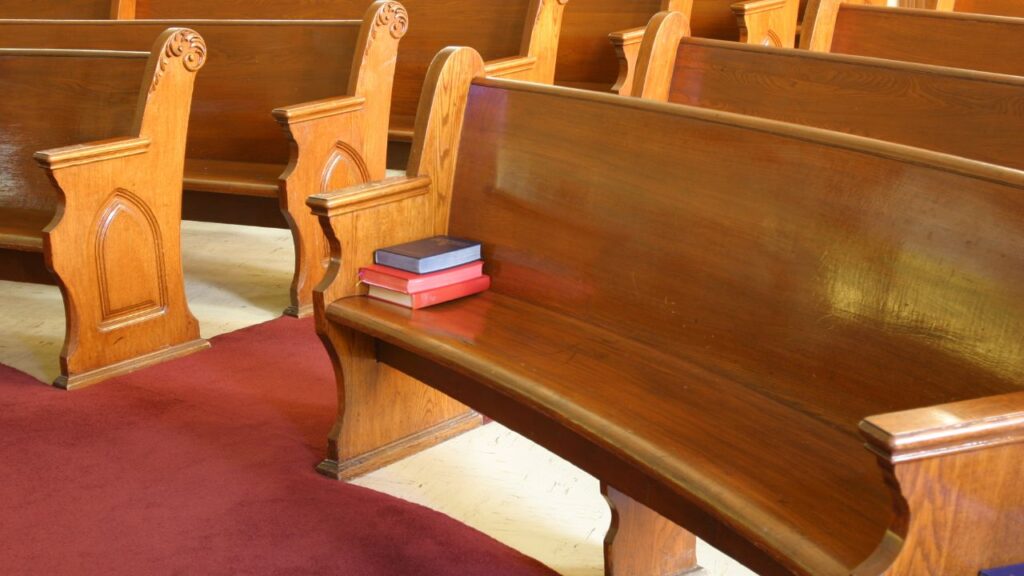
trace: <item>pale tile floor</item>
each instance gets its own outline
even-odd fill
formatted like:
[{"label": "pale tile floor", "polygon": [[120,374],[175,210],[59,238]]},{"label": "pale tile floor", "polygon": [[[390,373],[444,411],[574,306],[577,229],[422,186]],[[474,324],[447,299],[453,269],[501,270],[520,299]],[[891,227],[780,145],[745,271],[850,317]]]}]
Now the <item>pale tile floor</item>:
[{"label": "pale tile floor", "polygon": [[[595,480],[565,461],[495,422],[362,478],[357,483],[441,511],[541,561],[568,576],[597,576],[602,574],[602,541],[610,517]],[[190,222],[183,224],[183,244],[187,290],[192,310],[200,322],[204,338],[275,318],[285,308],[292,267],[292,245],[288,231]],[[64,316],[57,288],[0,281],[0,361],[50,383],[57,376],[57,360],[63,340]],[[700,563],[714,576],[740,576],[754,574],[703,543],[699,550]]]}]

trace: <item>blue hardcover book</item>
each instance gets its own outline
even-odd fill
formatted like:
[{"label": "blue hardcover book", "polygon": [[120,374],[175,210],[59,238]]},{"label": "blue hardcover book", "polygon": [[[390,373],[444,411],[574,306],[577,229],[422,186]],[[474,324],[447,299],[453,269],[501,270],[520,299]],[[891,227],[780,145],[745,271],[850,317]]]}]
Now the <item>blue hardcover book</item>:
[{"label": "blue hardcover book", "polygon": [[980,574],[980,576],[1024,576],[1024,564],[1019,564],[1017,565],[983,570]]},{"label": "blue hardcover book", "polygon": [[481,246],[479,242],[446,236],[434,237],[376,250],[374,255],[375,263],[417,274],[426,274],[459,266],[481,259]]}]

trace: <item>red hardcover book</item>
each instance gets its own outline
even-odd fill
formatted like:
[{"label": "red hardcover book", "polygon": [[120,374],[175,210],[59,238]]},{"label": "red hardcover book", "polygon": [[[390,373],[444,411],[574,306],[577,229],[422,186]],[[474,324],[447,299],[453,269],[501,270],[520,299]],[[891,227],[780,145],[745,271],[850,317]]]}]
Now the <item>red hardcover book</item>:
[{"label": "red hardcover book", "polygon": [[372,286],[376,286],[408,294],[413,294],[465,281],[482,276],[483,261],[476,261],[464,265],[428,274],[418,274],[376,264],[359,269],[359,277],[361,281]]},{"label": "red hardcover book", "polygon": [[368,296],[377,299],[389,302],[413,309],[418,309],[446,302],[487,290],[490,285],[490,276],[483,275],[469,280],[412,294],[404,293],[373,285],[370,286]]}]

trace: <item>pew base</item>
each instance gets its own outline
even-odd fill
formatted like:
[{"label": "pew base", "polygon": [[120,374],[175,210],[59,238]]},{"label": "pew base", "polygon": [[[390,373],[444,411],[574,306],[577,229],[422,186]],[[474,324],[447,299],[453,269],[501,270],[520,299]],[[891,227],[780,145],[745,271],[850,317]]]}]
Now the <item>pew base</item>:
[{"label": "pew base", "polygon": [[122,361],[96,369],[69,375],[63,374],[57,377],[52,385],[69,391],[84,388],[111,378],[122,375],[169,360],[185,356],[210,347],[210,343],[206,339],[198,338],[197,339]]},{"label": "pew base", "polygon": [[314,307],[312,304],[304,305],[300,305],[292,304],[284,309],[283,314],[286,316],[297,318],[304,318],[312,316],[314,311]]},{"label": "pew base", "polygon": [[318,473],[340,481],[347,481],[366,474],[431,447],[480,426],[484,422],[482,417],[478,412],[470,411],[457,416],[353,458],[341,462],[331,459],[324,459],[316,468]]}]

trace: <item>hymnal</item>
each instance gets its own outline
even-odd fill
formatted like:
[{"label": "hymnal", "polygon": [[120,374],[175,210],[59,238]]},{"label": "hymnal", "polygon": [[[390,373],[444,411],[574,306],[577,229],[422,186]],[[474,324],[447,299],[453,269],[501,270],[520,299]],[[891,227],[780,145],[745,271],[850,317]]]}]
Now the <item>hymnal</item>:
[{"label": "hymnal", "polygon": [[434,237],[376,250],[374,257],[374,263],[418,274],[426,274],[466,264],[481,259],[481,246],[479,242],[446,236],[436,236]]},{"label": "hymnal", "polygon": [[381,265],[373,265],[359,269],[359,277],[361,281],[367,284],[409,294],[416,293],[476,278],[482,275],[483,262],[479,260],[467,264],[428,274],[417,274]]},{"label": "hymnal", "polygon": [[370,285],[368,295],[369,297],[389,302],[412,309],[418,309],[446,302],[487,290],[490,285],[490,277],[485,275],[473,279],[412,294],[403,293],[377,286]]}]

